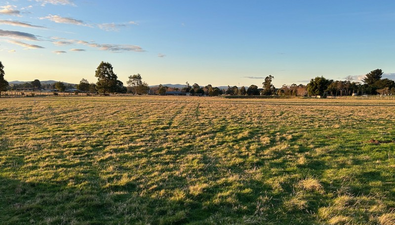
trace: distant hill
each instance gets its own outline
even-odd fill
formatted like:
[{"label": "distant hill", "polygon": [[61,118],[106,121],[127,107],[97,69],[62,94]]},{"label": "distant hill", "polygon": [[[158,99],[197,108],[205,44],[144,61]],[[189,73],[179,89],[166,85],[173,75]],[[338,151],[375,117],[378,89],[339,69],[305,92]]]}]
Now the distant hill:
[{"label": "distant hill", "polygon": [[[53,84],[59,81],[51,80],[47,80],[45,81],[40,81],[42,85]],[[14,84],[18,84],[29,83],[33,81],[12,81],[8,83],[11,85]],[[75,85],[75,84],[64,82],[62,82],[66,85],[71,84],[71,85]]]},{"label": "distant hill", "polygon": [[[163,84],[161,85],[166,86],[172,88],[177,88],[181,89],[187,86],[184,84]],[[157,87],[160,85],[150,85],[150,87]]]},{"label": "distant hill", "polygon": [[[181,89],[187,86],[185,85],[187,84],[163,84],[161,85],[166,86],[172,88],[177,88]],[[42,85],[54,84],[55,83],[59,81],[51,80],[46,80],[44,81],[40,81]],[[12,81],[8,83],[11,85],[16,84],[18,84],[29,83],[33,81]],[[217,87],[221,89],[225,89],[225,90],[229,87],[227,86],[214,86],[212,87]],[[76,84],[64,82],[62,82],[66,85],[76,85]],[[151,85],[148,87],[157,87],[160,85]],[[194,84],[190,84],[191,87]],[[230,86],[233,87],[233,85]],[[247,85],[246,88],[248,88]],[[205,86],[200,86],[203,87]]]},{"label": "distant hill", "polygon": [[27,82],[21,81],[12,81],[8,83],[11,84],[22,84]]},{"label": "distant hill", "polygon": [[[181,89],[187,86],[185,85],[187,84],[163,84],[161,85],[166,86],[172,88],[177,88]],[[217,87],[221,89],[226,89],[229,87],[227,86],[214,86],[212,87]],[[157,87],[160,85],[152,85],[149,87]],[[191,87],[194,84],[190,84]],[[205,86],[200,86],[203,87]],[[232,85],[231,87],[233,87]]]}]

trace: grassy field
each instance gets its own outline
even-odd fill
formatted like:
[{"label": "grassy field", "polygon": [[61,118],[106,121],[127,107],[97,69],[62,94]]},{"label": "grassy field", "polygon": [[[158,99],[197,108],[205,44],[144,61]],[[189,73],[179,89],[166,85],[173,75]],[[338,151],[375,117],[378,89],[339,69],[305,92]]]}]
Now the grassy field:
[{"label": "grassy field", "polygon": [[307,99],[267,100],[180,97],[44,97],[40,98],[0,98],[0,224],[365,224],[395,225],[395,101],[365,100],[311,100]]}]

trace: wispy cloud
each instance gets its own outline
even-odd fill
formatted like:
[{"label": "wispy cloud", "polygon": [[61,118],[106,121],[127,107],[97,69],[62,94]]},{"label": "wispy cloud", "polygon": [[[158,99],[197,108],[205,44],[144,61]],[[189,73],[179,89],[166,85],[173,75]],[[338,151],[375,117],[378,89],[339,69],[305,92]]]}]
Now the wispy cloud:
[{"label": "wispy cloud", "polygon": [[40,5],[45,6],[46,4],[61,5],[75,5],[72,1],[68,0],[36,0],[36,2],[38,2],[43,3]]},{"label": "wispy cloud", "polygon": [[37,41],[38,40],[37,36],[36,36],[32,34],[23,32],[15,31],[1,30],[0,28],[0,37],[10,37],[20,39],[29,40],[33,40]]},{"label": "wispy cloud", "polygon": [[52,43],[58,46],[69,45],[70,45],[74,43],[71,41],[57,41]]},{"label": "wispy cloud", "polygon": [[77,52],[83,52],[87,50],[83,49],[70,49],[70,51]]},{"label": "wispy cloud", "polygon": [[56,15],[49,15],[45,17],[41,17],[40,19],[47,19],[56,23],[69,24],[84,26],[89,26],[89,25],[85,23],[81,20],[79,20],[72,18],[67,17],[63,17]]},{"label": "wispy cloud", "polygon": [[[362,82],[363,80],[366,76],[367,75],[350,75],[344,78],[346,80],[351,79],[351,81]],[[383,73],[382,77],[385,78],[392,79],[390,80],[395,80],[395,73]]]},{"label": "wispy cloud", "polygon": [[18,16],[20,15],[20,11],[16,9],[16,6],[11,5],[8,5],[4,6],[0,6],[1,10],[0,11],[0,15],[13,15]]},{"label": "wispy cloud", "polygon": [[144,51],[140,46],[130,45],[126,45],[108,44],[103,44],[91,43],[86,44],[91,47],[100,49],[100,50],[116,52],[130,51],[137,52],[144,52]]},{"label": "wispy cloud", "polygon": [[17,21],[5,20],[0,20],[0,24],[4,24],[14,26],[24,27],[33,28],[45,28],[45,27],[34,25],[27,23]]},{"label": "wispy cloud", "polygon": [[108,31],[119,31],[119,29],[130,26],[131,25],[139,25],[136,22],[132,21],[131,21],[127,23],[105,23],[96,25],[100,28],[100,29]]},{"label": "wispy cloud", "polygon": [[348,80],[360,82],[364,79],[366,75],[350,75],[346,77],[343,79]]},{"label": "wispy cloud", "polygon": [[297,83],[303,84],[307,84],[311,81],[309,80],[298,80]]},{"label": "wispy cloud", "polygon": [[10,50],[7,52],[11,53],[15,53],[17,51],[13,49],[14,50]]},{"label": "wispy cloud", "polygon": [[348,76],[343,78],[344,80],[357,81],[362,81],[362,79],[366,76],[364,75],[350,75]]},{"label": "wispy cloud", "polygon": [[259,77],[251,76],[247,76],[244,78],[253,79],[261,79],[261,80],[266,78],[264,77]]},{"label": "wispy cloud", "polygon": [[65,51],[54,51],[55,54],[64,54],[68,52]]},{"label": "wispy cloud", "polygon": [[44,47],[37,45],[33,45],[26,43],[18,41],[12,40],[8,41],[13,44],[14,44],[24,47],[28,49],[43,49]]},{"label": "wispy cloud", "polygon": [[384,73],[383,76],[383,78],[387,78],[393,80],[395,80],[395,73]]},{"label": "wispy cloud", "polygon": [[[126,52],[130,51],[137,52],[145,52],[145,50],[139,46],[133,45],[110,44],[101,44],[94,42],[90,42],[82,40],[69,40],[56,37],[53,37],[53,44],[60,46],[63,45],[82,45],[101,50],[105,51],[118,52]],[[83,49],[77,49],[76,47],[75,51],[86,51]]]},{"label": "wispy cloud", "polygon": [[27,10],[33,8],[33,7],[34,6],[31,5],[21,8],[21,10]]},{"label": "wispy cloud", "polygon": [[165,55],[160,53],[159,52],[158,57],[163,58],[167,55]]}]

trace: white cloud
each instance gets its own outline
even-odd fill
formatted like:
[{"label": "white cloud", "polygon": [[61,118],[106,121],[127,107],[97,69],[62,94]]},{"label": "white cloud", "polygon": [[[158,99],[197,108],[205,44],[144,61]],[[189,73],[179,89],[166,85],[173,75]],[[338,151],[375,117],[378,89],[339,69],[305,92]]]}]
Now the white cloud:
[{"label": "white cloud", "polygon": [[359,81],[359,82],[363,80],[364,79],[366,75],[354,75],[356,76],[351,76],[352,80]]},{"label": "white cloud", "polygon": [[77,25],[86,26],[90,26],[86,24],[81,20],[79,20],[72,18],[67,17],[63,17],[56,15],[49,15],[46,17],[42,17],[39,19],[47,19],[56,23],[70,24]]},{"label": "white cloud", "polygon": [[46,4],[61,5],[73,5],[73,6],[75,5],[72,1],[68,0],[36,0],[36,2],[41,2],[42,4],[40,5],[45,6]]},{"label": "white cloud", "polygon": [[52,43],[58,46],[69,45],[70,45],[74,43],[71,41],[57,41]]},{"label": "white cloud", "polygon": [[25,10],[33,8],[32,4],[31,6],[30,4],[29,6],[21,8],[21,10]]},{"label": "white cloud", "polygon": [[251,76],[247,76],[244,78],[253,79],[258,79],[261,80],[266,78],[264,77],[259,77]]},{"label": "white cloud", "polygon": [[83,52],[87,50],[83,49],[70,49],[70,51],[77,52]]},{"label": "white cloud", "polygon": [[54,51],[55,54],[64,54],[68,52],[65,51]]},{"label": "white cloud", "polygon": [[160,53],[159,52],[158,57],[163,58],[167,55],[165,55]]},{"label": "white cloud", "polygon": [[392,79],[390,80],[395,80],[395,73],[384,73],[383,76],[383,78]]},{"label": "white cloud", "polygon": [[[146,51],[139,46],[133,45],[108,44],[99,44],[94,42],[90,42],[81,40],[69,40],[61,38],[55,37],[51,38],[56,41],[52,42],[56,45],[81,45],[88,46],[92,48],[96,48],[100,50],[106,51],[117,52],[125,52],[129,51],[138,52],[144,52]],[[74,48],[76,49],[70,50],[73,51],[85,51],[84,49],[80,49]]]},{"label": "white cloud", "polygon": [[15,31],[1,30],[0,28],[0,37],[8,37],[20,39],[29,40],[33,40],[37,41],[38,40],[36,36],[32,34],[23,32]]},{"label": "white cloud", "polygon": [[359,82],[363,80],[365,76],[366,75],[350,75],[342,79],[347,80]]},{"label": "white cloud", "polygon": [[24,27],[33,28],[43,28],[45,27],[39,26],[38,26],[27,23],[17,21],[5,20],[0,20],[0,24],[4,24],[14,26]]},{"label": "white cloud", "polygon": [[15,44],[26,48],[29,49],[43,49],[44,47],[37,45],[33,45],[18,41],[12,40],[10,40],[9,43]]},{"label": "white cloud", "polygon": [[140,46],[130,45],[126,45],[108,44],[104,44],[88,43],[87,45],[91,47],[100,49],[100,50],[116,52],[129,51],[140,52],[144,52],[144,51]]},{"label": "white cloud", "polygon": [[11,53],[15,53],[17,51],[15,50],[10,50],[7,52]]},{"label": "white cloud", "polygon": [[89,45],[89,42],[80,40],[74,41],[78,44]]},{"label": "white cloud", "polygon": [[113,23],[105,23],[96,25],[100,28],[100,29],[108,31],[119,31],[120,28],[129,27],[127,26],[134,25],[139,25],[136,22],[132,21],[125,23],[117,23],[119,24]]},{"label": "white cloud", "polygon": [[8,5],[4,6],[0,6],[0,8],[3,8],[0,11],[0,15],[14,15],[18,16],[20,15],[20,11],[16,9],[16,6]]},{"label": "white cloud", "polygon": [[[365,75],[352,75],[345,78],[346,79],[351,78],[352,81],[361,82],[363,82],[363,79],[367,76]],[[382,77],[383,79],[386,78],[391,80],[395,80],[395,73],[383,73]]]}]

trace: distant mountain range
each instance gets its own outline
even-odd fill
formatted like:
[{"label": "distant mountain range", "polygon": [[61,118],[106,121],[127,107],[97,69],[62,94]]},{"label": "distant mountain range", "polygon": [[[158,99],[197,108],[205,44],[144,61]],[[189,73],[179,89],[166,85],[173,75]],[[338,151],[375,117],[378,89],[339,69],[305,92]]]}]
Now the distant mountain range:
[{"label": "distant mountain range", "polygon": [[[185,85],[187,84],[163,84],[161,85],[166,86],[172,88],[177,88],[181,89],[187,86]],[[45,81],[40,81],[42,85],[53,84],[59,81],[51,80],[47,80]],[[33,81],[12,81],[8,83],[11,85],[12,84],[18,84],[29,83]],[[221,89],[226,89],[229,87],[227,86],[215,86],[213,87],[217,87]],[[157,87],[160,85],[151,85],[148,87]],[[67,84],[76,85],[71,83],[63,82],[64,83],[67,85]]]},{"label": "distant mountain range", "polygon": [[[163,84],[161,85],[166,86],[170,88],[177,88],[181,89],[187,86],[185,85],[187,84]],[[229,87],[227,86],[214,86],[212,87],[217,87],[221,89],[226,89]],[[157,87],[160,85],[150,85],[150,87]],[[192,86],[192,84],[189,85]],[[200,86],[203,87],[205,86]],[[232,85],[231,87],[233,87]]]},{"label": "distant mountain range", "polygon": [[[42,85],[53,84],[59,81],[51,80],[47,80],[45,81],[40,81],[40,82]],[[20,84],[29,83],[33,81],[12,81],[8,83],[11,84]],[[67,85],[68,84],[75,85],[75,84],[64,82],[63,83]]]},{"label": "distant mountain range", "polygon": [[[172,88],[176,88],[183,89],[181,88],[185,87],[187,86],[184,84],[162,84],[162,86],[166,86]],[[160,85],[149,85],[149,87],[157,87]]]}]

